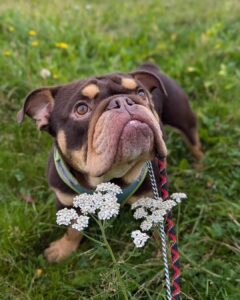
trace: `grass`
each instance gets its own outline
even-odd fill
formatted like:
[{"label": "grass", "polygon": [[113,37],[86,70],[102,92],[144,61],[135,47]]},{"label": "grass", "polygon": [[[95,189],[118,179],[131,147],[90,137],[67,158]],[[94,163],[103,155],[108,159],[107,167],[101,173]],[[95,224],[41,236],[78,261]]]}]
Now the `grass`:
[{"label": "grass", "polygon": [[[183,0],[153,1],[67,1],[10,1],[0,4],[0,117],[1,121],[0,150],[0,229],[1,235],[0,268],[0,289],[1,299],[34,300],[59,299],[121,299],[109,254],[89,240],[83,242],[78,252],[59,265],[50,265],[43,259],[42,250],[53,240],[62,235],[63,231],[56,226],[55,219],[54,197],[47,187],[45,172],[47,156],[51,143],[50,137],[37,131],[33,123],[28,120],[20,127],[16,124],[15,117],[25,96],[31,89],[44,85],[54,85],[89,76],[111,72],[132,70],[143,61],[153,61],[182,85],[191,98],[191,103],[199,117],[199,128],[205,154],[202,168],[199,172],[192,167],[192,158],[180,137],[168,129],[170,191],[185,191],[190,199],[174,211],[181,252],[182,276],[182,299],[239,299],[240,257],[239,232],[240,202],[240,170],[239,88],[240,72],[240,25],[239,21],[240,5],[238,0],[220,1],[209,0],[199,1]],[[129,237],[130,230],[137,228],[127,207],[108,230],[108,237],[118,259],[121,263],[121,273],[132,299],[164,299],[162,260],[155,255],[159,246],[153,241],[143,250],[135,252]],[[41,78],[40,72],[44,67],[52,72],[48,79]],[[91,235],[99,238],[99,230],[93,225],[89,230]],[[21,200],[27,195],[34,199],[32,205]],[[56,47],[56,43],[66,43],[69,48],[63,49]],[[29,35],[30,30],[36,31],[36,35]]]}]

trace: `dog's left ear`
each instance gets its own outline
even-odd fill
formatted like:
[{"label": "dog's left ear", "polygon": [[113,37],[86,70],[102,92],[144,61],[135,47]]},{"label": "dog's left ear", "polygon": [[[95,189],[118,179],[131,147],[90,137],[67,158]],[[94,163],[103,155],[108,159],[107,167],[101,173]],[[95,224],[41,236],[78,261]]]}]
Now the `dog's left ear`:
[{"label": "dog's left ear", "polygon": [[153,73],[148,71],[143,70],[139,70],[132,73],[131,74],[134,78],[138,80],[148,89],[150,93],[156,88],[160,88],[166,97],[167,96],[168,96],[166,89],[161,79]]},{"label": "dog's left ear", "polygon": [[27,115],[31,118],[35,120],[37,125],[38,129],[43,130],[47,128],[49,122],[50,116],[54,106],[54,97],[59,87],[43,87],[45,88],[41,88],[34,90],[28,94],[25,100],[24,104],[22,108],[18,113],[17,115],[17,119],[18,123],[22,123],[24,119],[25,115]]}]

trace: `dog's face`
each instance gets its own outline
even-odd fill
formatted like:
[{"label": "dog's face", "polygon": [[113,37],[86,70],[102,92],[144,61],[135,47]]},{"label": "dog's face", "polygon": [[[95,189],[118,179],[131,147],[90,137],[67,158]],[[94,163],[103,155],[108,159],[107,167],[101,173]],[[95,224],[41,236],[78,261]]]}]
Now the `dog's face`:
[{"label": "dog's face", "polygon": [[151,91],[155,88],[165,89],[160,81],[153,75],[147,72],[138,72],[130,74],[114,74],[77,81],[63,86],[42,88],[32,91],[27,97],[23,107],[18,114],[18,119],[20,123],[26,114],[35,120],[39,129],[48,131],[54,138],[64,158],[75,170],[93,177],[103,176],[109,180],[114,177],[121,177],[138,164],[152,158],[156,153],[161,157],[165,157],[167,153],[160,126],[160,121],[151,99]]}]

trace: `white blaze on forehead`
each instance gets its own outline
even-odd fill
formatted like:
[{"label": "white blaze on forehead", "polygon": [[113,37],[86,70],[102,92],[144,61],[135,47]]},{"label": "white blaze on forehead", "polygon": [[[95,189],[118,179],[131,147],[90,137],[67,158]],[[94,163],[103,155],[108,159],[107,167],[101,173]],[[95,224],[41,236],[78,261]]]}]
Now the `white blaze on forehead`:
[{"label": "white blaze on forehead", "polygon": [[122,78],[121,83],[121,85],[127,89],[132,89],[132,90],[136,88],[137,86],[137,84],[135,80],[131,78]]},{"label": "white blaze on forehead", "polygon": [[95,84],[90,84],[86,86],[85,86],[82,91],[82,93],[81,91],[82,95],[87,97],[91,99],[94,99],[100,91],[98,86]]}]

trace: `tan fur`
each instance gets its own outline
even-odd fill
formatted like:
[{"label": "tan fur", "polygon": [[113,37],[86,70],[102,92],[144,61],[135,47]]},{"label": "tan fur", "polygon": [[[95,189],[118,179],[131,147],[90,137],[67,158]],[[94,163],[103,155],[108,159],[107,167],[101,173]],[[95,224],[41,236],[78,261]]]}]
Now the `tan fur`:
[{"label": "tan fur", "polygon": [[199,145],[193,145],[195,146],[189,145],[190,150],[194,157],[197,161],[201,161],[203,159],[204,155],[202,151],[201,150],[201,145],[197,144]]},{"label": "tan fur", "polygon": [[204,155],[201,149],[201,145],[197,129],[192,129],[192,134],[194,138],[195,143],[196,144],[192,145],[185,136],[184,134],[183,137],[192,154],[196,160],[198,162],[199,162],[203,159]]},{"label": "tan fur", "polygon": [[[125,176],[124,174],[132,173],[131,172],[131,171],[134,165],[134,163],[130,164],[129,163],[125,163],[117,166],[115,166],[108,172],[103,176],[97,177],[87,176],[86,178],[88,182],[88,183],[91,187],[95,187],[100,183],[109,181],[113,178],[123,178],[126,183],[128,183],[124,176]],[[134,175],[132,175],[132,177],[130,175],[129,178],[129,182],[133,182],[134,180],[130,181]],[[128,177],[126,174],[127,177],[128,179]],[[140,172],[139,173],[140,175]]]},{"label": "tan fur", "polygon": [[123,176],[123,180],[128,184],[130,184],[136,180],[140,174],[144,164],[144,162],[140,162],[134,166],[135,167],[131,169],[127,174]]},{"label": "tan fur", "polygon": [[187,146],[197,162],[200,162],[204,157],[204,155],[201,149],[201,144],[198,133],[197,128],[192,129],[193,136],[195,143],[194,145],[190,143],[188,139],[182,131],[178,130],[178,129],[171,126],[168,126],[172,128],[172,130],[180,134],[182,137]]},{"label": "tan fur", "polygon": [[139,162],[139,163],[135,165],[133,161],[131,164],[127,163],[115,166],[108,172],[102,176],[97,177],[87,176],[86,174],[86,179],[89,185],[94,188],[100,183],[109,181],[113,178],[122,178],[126,184],[131,184],[139,176],[143,166],[144,162]]},{"label": "tan fur", "polygon": [[193,134],[194,136],[195,142],[196,140],[196,145],[192,146],[194,145],[189,145],[190,150],[197,161],[201,161],[203,159],[204,155],[201,149],[202,149],[201,144],[198,133],[197,129],[195,129]]},{"label": "tan fur", "polygon": [[142,193],[141,196],[134,196],[130,197],[127,201],[128,204],[130,205],[137,201],[138,200],[143,197],[149,197],[153,198],[153,194],[152,191],[147,191],[149,192]]},{"label": "tan fur", "polygon": [[76,170],[80,171],[84,171],[86,166],[85,165],[84,159],[85,153],[85,147],[82,147],[78,150],[74,150],[70,152],[70,157],[71,163],[76,169]]},{"label": "tan fur", "polygon": [[131,78],[122,78],[121,82],[122,86],[123,86],[127,89],[132,89],[132,90],[136,88],[137,86],[137,84],[135,80]]},{"label": "tan fur", "polygon": [[61,151],[62,151],[63,154],[66,154],[67,150],[66,136],[64,131],[62,130],[60,130],[57,135],[57,141]]},{"label": "tan fur", "polygon": [[73,204],[73,195],[66,194],[55,188],[52,188],[52,189],[55,193],[58,199],[63,205],[70,206]]},{"label": "tan fur", "polygon": [[48,262],[55,263],[59,262],[63,260],[76,250],[83,236],[82,234],[74,229],[69,227],[66,232],[62,238],[50,244],[50,245],[46,250],[45,248],[44,254],[48,261]]},{"label": "tan fur", "polygon": [[94,99],[100,91],[98,86],[95,84],[91,84],[87,85],[87,86],[83,88],[82,93],[81,91],[82,95],[83,95],[91,99]]}]

